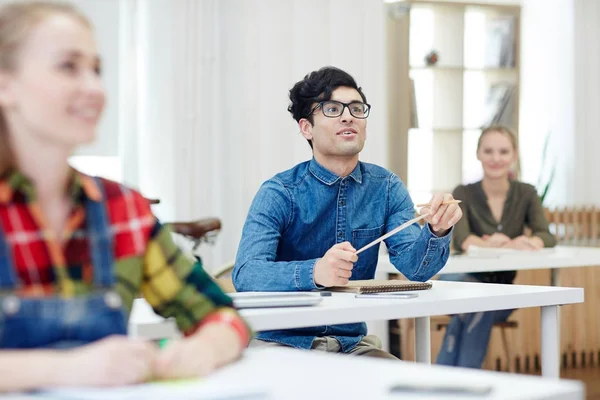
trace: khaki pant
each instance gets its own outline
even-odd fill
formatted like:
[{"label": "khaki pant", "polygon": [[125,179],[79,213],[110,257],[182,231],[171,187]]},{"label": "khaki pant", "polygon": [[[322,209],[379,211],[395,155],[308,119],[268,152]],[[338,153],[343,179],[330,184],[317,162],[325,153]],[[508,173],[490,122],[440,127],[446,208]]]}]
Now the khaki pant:
[{"label": "khaki pant", "polygon": [[[364,356],[397,360],[397,358],[391,354],[381,349],[381,342],[377,336],[373,335],[368,335],[363,337],[363,339],[347,354],[358,356]],[[341,347],[339,342],[333,337],[326,336],[324,337],[317,337],[313,342],[311,348],[313,350],[337,353],[341,353]],[[257,339],[252,339],[248,347],[255,348],[276,346],[287,347],[287,346],[279,343],[264,341]]]}]

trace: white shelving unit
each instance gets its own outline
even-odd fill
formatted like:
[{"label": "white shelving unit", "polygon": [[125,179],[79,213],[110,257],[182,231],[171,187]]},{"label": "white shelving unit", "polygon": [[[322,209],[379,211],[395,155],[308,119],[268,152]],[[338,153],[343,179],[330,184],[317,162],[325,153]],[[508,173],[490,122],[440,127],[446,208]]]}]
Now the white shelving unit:
[{"label": "white shelving unit", "polygon": [[[415,201],[427,201],[433,192],[452,191],[456,185],[477,180],[480,176],[480,167],[475,155],[477,139],[490,108],[503,116],[502,122],[518,134],[519,76],[519,40],[520,6],[420,0],[389,3],[386,31],[387,38],[389,129],[389,167],[405,181]],[[488,98],[491,88],[497,84],[496,93],[503,94],[504,87],[513,89],[510,101],[499,102],[498,110],[490,106]],[[438,61],[433,65],[426,65],[425,56],[433,49],[438,55]],[[419,126],[414,126],[415,114]],[[499,110],[506,109],[503,114]]]}]

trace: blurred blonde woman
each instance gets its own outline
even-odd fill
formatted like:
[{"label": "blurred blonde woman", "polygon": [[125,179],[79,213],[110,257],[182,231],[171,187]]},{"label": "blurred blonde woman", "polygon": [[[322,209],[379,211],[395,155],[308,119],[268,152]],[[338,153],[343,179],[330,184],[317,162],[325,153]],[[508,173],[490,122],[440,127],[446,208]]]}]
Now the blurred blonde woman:
[{"label": "blurred blonde woman", "polygon": [[[461,206],[464,216],[456,225],[453,235],[454,247],[464,252],[471,246],[520,249],[526,251],[535,251],[545,247],[553,247],[556,243],[555,237],[549,232],[542,205],[535,188],[528,184],[510,179],[512,166],[518,161],[517,139],[510,130],[502,126],[493,126],[484,130],[479,139],[477,149],[477,157],[483,167],[483,180],[472,184],[457,186],[452,195],[457,199],[462,200]],[[447,329],[442,346],[437,358],[437,364],[476,368],[481,367],[487,351],[491,330],[494,323],[506,320],[513,310],[496,311],[457,315],[453,317]],[[516,276],[516,271],[441,275],[443,280],[511,284]],[[526,226],[533,232],[531,236],[523,235]]]},{"label": "blurred blonde woman", "polygon": [[[91,25],[85,17],[69,5],[49,2],[19,2],[0,7],[0,378],[0,391],[28,390],[43,387],[74,385],[109,386],[136,383],[151,378],[193,377],[203,375],[237,358],[249,341],[249,329],[231,306],[231,302],[208,277],[199,264],[192,265],[171,241],[170,234],[152,214],[147,202],[139,193],[109,180],[87,176],[69,167],[67,159],[77,146],[93,141],[105,101],[105,93],[101,78],[101,63]],[[158,314],[174,318],[186,337],[160,351],[151,343],[126,337],[127,318],[134,298],[140,291]]]}]

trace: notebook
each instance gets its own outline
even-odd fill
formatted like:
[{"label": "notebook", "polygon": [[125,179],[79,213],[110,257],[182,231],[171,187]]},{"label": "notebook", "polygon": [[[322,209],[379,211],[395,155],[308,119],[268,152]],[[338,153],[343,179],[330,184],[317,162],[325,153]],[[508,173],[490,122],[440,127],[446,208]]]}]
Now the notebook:
[{"label": "notebook", "polygon": [[346,286],[337,286],[329,287],[327,290],[339,292],[346,292],[364,294],[390,292],[397,292],[419,290],[426,290],[432,287],[432,282],[416,282],[401,280],[356,280],[354,281],[350,281]]},{"label": "notebook", "polygon": [[319,293],[285,292],[237,292],[228,294],[232,298],[234,306],[239,309],[248,308],[290,307],[313,306],[318,304],[323,300]]}]

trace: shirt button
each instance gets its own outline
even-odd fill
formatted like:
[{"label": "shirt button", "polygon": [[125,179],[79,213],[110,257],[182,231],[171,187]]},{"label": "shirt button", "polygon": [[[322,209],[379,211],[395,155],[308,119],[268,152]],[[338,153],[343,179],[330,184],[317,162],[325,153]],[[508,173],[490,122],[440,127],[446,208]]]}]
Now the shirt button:
[{"label": "shirt button", "polygon": [[117,293],[110,291],[104,295],[104,301],[107,306],[112,309],[119,309],[122,305],[122,299]]},{"label": "shirt button", "polygon": [[340,206],[344,206],[345,203],[344,200],[341,200],[340,202]]},{"label": "shirt button", "polygon": [[2,308],[5,314],[9,316],[16,314],[19,310],[20,308],[20,300],[15,296],[8,296],[3,300],[2,304]]},{"label": "shirt button", "polygon": [[340,237],[340,239],[343,235],[342,231],[339,231],[338,233],[338,237]]}]

